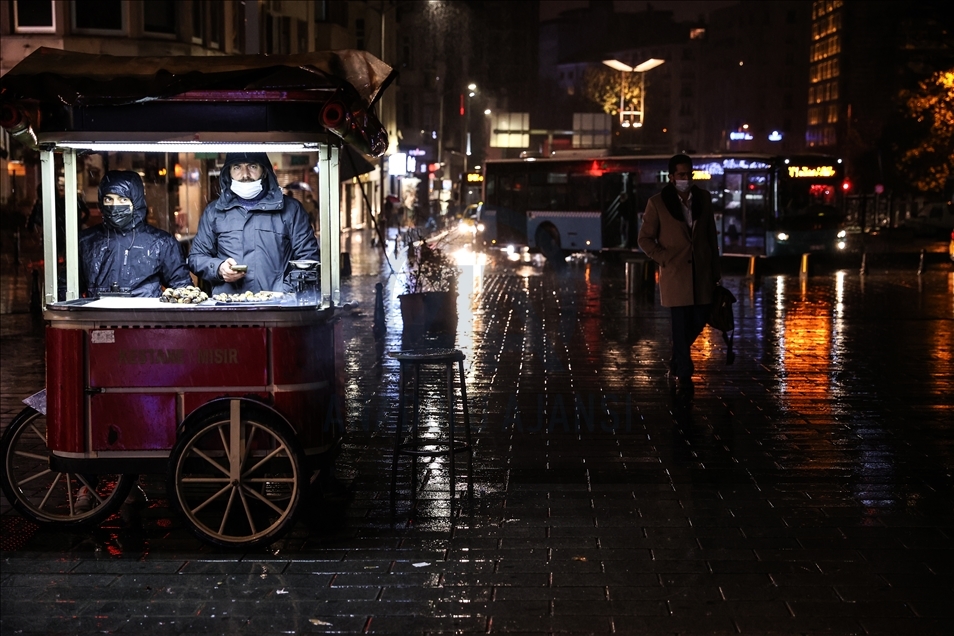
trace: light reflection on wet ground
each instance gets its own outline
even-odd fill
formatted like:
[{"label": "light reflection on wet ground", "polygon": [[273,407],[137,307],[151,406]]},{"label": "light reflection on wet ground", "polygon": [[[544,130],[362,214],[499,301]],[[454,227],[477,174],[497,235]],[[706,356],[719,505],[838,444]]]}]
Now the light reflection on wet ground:
[{"label": "light reflection on wet ground", "polygon": [[[389,511],[390,457],[399,367],[386,353],[404,347],[397,298],[402,291],[399,275],[383,280],[388,332],[377,343],[372,336],[374,287],[385,264],[357,233],[351,243],[353,275],[343,288],[344,297],[359,304],[341,315],[347,343],[349,429],[338,475],[352,488],[353,500],[316,502],[288,538],[261,552],[232,556],[199,544],[168,511],[161,476],[145,480],[152,502],[136,519],[115,518],[94,533],[40,532],[16,543],[22,524],[4,507],[3,627],[51,634],[69,614],[90,630],[177,633],[192,631],[375,631],[394,634],[452,631],[712,633],[950,633],[954,520],[951,467],[954,463],[954,273],[945,265],[918,277],[913,270],[868,275],[846,272],[803,279],[796,276],[728,277],[724,283],[737,295],[736,363],[727,368],[721,336],[707,329],[696,346],[697,380],[694,394],[672,394],[664,376],[668,350],[668,314],[654,302],[626,296],[621,266],[582,261],[554,272],[536,258],[514,263],[498,256],[463,267],[456,346],[467,354],[465,367],[476,436],[474,502],[450,510],[445,459],[421,461],[414,507],[406,468],[402,468],[396,518]],[[426,416],[431,435],[437,429],[435,407]],[[30,348],[3,338],[5,368],[9,347]],[[5,406],[13,377],[4,369]]]}]

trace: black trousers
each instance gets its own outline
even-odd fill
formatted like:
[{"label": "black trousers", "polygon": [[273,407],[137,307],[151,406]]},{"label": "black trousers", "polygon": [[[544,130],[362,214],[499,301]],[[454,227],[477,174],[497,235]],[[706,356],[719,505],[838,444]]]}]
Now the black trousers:
[{"label": "black trousers", "polygon": [[711,310],[711,304],[671,307],[672,325],[672,357],[670,363],[670,371],[681,380],[690,379],[695,371],[691,357],[691,346],[704,328]]}]

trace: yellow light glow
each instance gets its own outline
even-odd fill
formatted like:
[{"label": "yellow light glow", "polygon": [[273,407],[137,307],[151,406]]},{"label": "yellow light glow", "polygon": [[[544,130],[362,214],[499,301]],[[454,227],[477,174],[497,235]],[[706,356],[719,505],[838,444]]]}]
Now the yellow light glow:
[{"label": "yellow light glow", "polygon": [[695,180],[711,180],[711,175],[708,171],[700,170],[693,170],[692,179]]},{"label": "yellow light glow", "polygon": [[831,166],[818,166],[814,167],[802,166],[788,166],[789,177],[794,178],[828,177],[832,177],[836,176],[835,168]]}]

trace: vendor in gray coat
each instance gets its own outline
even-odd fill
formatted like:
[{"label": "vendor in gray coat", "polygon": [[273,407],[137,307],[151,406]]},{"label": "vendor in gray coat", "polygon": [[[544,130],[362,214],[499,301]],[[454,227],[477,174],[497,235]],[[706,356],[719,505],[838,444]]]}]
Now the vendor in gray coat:
[{"label": "vendor in gray coat", "polygon": [[188,259],[190,270],[213,286],[213,293],[234,293],[268,291],[294,291],[286,279],[290,260],[318,260],[318,244],[307,213],[295,198],[284,195],[266,153],[229,153],[220,174],[221,195],[203,211]]},{"label": "vendor in gray coat", "polygon": [[638,245],[659,267],[660,300],[663,306],[671,308],[673,351],[670,363],[670,378],[679,380],[682,385],[691,385],[694,368],[690,352],[692,344],[704,328],[710,313],[714,287],[721,279],[717,234],[709,191],[691,185],[692,171],[692,159],[685,155],[674,155],[669,162],[669,182],[659,194],[649,199],[638,237]]},{"label": "vendor in gray coat", "polygon": [[79,253],[81,265],[81,285],[86,296],[97,297],[106,291],[138,297],[159,297],[163,287],[181,287],[193,284],[177,241],[171,234],[146,224],[147,209],[143,183],[137,172],[113,170],[106,173],[100,182],[98,196],[103,222],[81,232],[79,239]]}]

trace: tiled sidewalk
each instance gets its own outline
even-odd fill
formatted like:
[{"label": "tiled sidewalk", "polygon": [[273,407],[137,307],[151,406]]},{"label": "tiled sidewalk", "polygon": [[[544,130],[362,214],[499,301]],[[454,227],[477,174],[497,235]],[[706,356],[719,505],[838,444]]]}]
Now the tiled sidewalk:
[{"label": "tiled sidewalk", "polygon": [[[467,269],[462,289],[477,289],[472,304],[463,299],[457,345],[464,350],[476,434],[475,501],[450,511],[444,460],[422,465],[417,507],[411,508],[406,485],[392,519],[388,495],[397,365],[384,352],[401,347],[396,278],[387,280],[388,335],[375,347],[371,332],[373,290],[381,265],[377,254],[356,243],[346,297],[359,301],[359,309],[343,316],[348,351],[350,428],[338,471],[355,495],[349,503],[324,502],[311,507],[288,538],[259,553],[229,554],[199,544],[167,508],[162,475],[146,478],[152,502],[138,527],[118,517],[94,533],[34,532],[12,513],[4,513],[4,543],[23,535],[23,544],[2,554],[2,629],[4,634],[382,633],[657,634],[948,634],[954,631],[954,503],[951,468],[954,463],[954,276],[949,269],[885,274],[726,280],[738,298],[737,362],[726,368],[721,340],[708,331],[695,350],[698,373],[694,395],[673,394],[662,375],[668,352],[668,314],[654,303],[625,297],[620,267],[590,262],[555,273],[533,264],[493,263],[482,271]],[[26,392],[21,375],[36,371],[28,356],[42,353],[42,339],[14,335],[3,328],[3,397]]]}]

